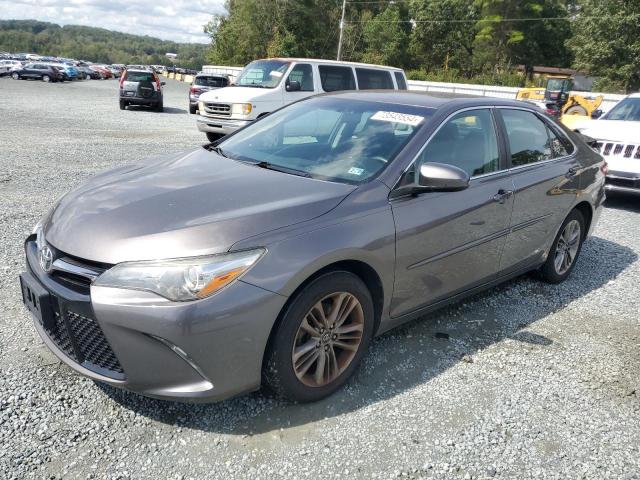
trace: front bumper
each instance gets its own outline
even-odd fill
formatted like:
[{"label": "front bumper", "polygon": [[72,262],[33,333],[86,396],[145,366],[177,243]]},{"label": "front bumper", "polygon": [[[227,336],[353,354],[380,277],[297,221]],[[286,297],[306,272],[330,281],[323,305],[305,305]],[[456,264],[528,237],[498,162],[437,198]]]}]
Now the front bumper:
[{"label": "front bumper", "polygon": [[217,133],[225,135],[232,133],[241,128],[251,123],[251,120],[245,120],[223,119],[198,115],[197,120],[198,131],[205,132]]},{"label": "front bumper", "polygon": [[613,192],[626,193],[640,195],[640,173],[609,170],[606,177],[605,184],[606,191]]},{"label": "front bumper", "polygon": [[36,329],[45,343],[56,356],[79,373],[98,381],[156,398],[187,401],[216,401],[259,388],[263,355],[271,329],[287,298],[240,281],[234,283],[214,296],[194,302],[172,302],[147,292],[91,286],[89,293],[76,291],[43,272],[39,267],[35,242],[27,241],[26,248],[28,275],[49,293],[58,315],[54,329],[46,328],[34,319]]}]

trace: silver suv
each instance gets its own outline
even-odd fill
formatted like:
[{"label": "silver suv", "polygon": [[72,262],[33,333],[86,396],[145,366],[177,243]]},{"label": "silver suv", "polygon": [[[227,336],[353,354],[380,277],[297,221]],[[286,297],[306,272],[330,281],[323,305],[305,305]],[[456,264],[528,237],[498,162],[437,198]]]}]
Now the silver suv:
[{"label": "silver suv", "polygon": [[156,111],[163,112],[163,98],[162,87],[166,83],[161,81],[156,73],[150,70],[142,69],[126,69],[121,75],[119,87],[119,101],[120,109],[124,110],[130,105],[141,105],[153,107]]},{"label": "silver suv", "polygon": [[228,75],[199,73],[195,77],[190,87],[189,94],[189,114],[195,114],[198,109],[198,104],[199,98],[202,93],[220,88],[227,87],[230,83]]}]

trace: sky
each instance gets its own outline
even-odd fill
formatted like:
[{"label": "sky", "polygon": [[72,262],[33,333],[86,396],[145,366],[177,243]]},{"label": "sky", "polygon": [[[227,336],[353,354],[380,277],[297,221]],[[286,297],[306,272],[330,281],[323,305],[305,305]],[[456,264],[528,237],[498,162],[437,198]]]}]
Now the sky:
[{"label": "sky", "polygon": [[72,24],[99,27],[133,34],[146,35],[179,42],[209,43],[209,38],[203,31],[203,26],[210,20],[212,15],[225,13],[223,0],[10,0],[0,0],[0,19],[32,19],[56,23],[61,25]]}]

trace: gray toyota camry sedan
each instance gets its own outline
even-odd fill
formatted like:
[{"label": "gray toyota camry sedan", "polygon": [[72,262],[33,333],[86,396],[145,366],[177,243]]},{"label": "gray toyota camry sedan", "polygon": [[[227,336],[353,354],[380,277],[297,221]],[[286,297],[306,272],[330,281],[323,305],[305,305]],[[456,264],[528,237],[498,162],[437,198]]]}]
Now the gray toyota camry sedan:
[{"label": "gray toyota camry sedan", "polygon": [[169,399],[216,401],[266,386],[285,398],[311,402],[331,394],[349,379],[366,353],[373,336],[439,307],[529,271],[554,284],[565,280],[575,266],[582,246],[599,217],[604,197],[605,162],[581,137],[524,103],[494,99],[448,99],[408,92],[370,91],[339,93],[311,98],[285,107],[213,144],[157,160],[124,166],[98,176],[61,199],[41,220],[25,243],[27,270],[20,277],[24,301],[44,342],[63,362],[92,379],[150,396]]}]

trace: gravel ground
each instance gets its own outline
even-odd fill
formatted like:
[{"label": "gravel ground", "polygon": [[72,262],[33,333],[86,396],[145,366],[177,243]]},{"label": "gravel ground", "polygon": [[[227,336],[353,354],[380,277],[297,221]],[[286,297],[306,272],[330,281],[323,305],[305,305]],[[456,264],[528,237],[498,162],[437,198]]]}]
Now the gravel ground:
[{"label": "gravel ground", "polygon": [[638,296],[640,200],[627,198],[610,199],[594,237],[586,244],[572,278],[560,286],[549,286],[526,276],[393,331],[375,340],[359,373],[346,388],[330,398],[312,405],[288,405],[258,393],[212,405],[189,405],[155,401],[95,384],[58,362],[41,343],[21,302],[17,275],[23,268],[22,241],[55,199],[98,171],[163,152],[191,148],[205,142],[186,110],[186,85],[168,80],[165,97],[166,113],[118,110],[115,81],[90,81],[59,85],[0,78],[0,470],[0,478],[301,478],[305,477],[479,479],[483,478],[640,479],[640,301]]}]

